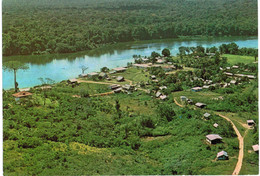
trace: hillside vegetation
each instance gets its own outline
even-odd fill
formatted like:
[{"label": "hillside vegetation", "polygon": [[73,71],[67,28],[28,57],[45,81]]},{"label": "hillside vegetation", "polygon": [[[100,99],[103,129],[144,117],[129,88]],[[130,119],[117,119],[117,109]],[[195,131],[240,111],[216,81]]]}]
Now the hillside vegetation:
[{"label": "hillside vegetation", "polygon": [[93,49],[102,45],[120,42],[139,40],[174,38],[182,36],[248,36],[257,35],[257,0],[167,0],[163,1],[159,0],[102,0],[98,1],[92,0],[56,0],[52,1],[48,0],[35,1],[27,0],[3,0],[3,55],[7,56],[14,55],[44,54],[49,53],[67,53]]},{"label": "hillside vegetation", "polygon": [[[31,95],[18,100],[14,98],[13,90],[3,91],[3,128],[4,172],[8,175],[150,175],[231,175],[237,163],[240,151],[242,147],[244,151],[243,164],[240,174],[258,174],[259,166],[259,155],[253,151],[252,146],[259,143],[258,133],[258,66],[252,59],[250,63],[243,63],[245,59],[241,57],[236,57],[237,65],[232,65],[229,61],[229,57],[222,57],[215,47],[206,49],[201,46],[192,48],[186,48],[187,52],[181,52],[177,57],[172,57],[168,49],[163,50],[163,57],[160,53],[152,52],[150,57],[135,57],[135,64],[128,63],[125,71],[115,73],[105,67],[101,68],[102,72],[107,74],[107,79],[99,74],[77,79],[77,83],[63,81],[55,84],[51,84],[51,89],[43,90],[37,86],[29,90]],[[231,124],[218,115],[226,115],[236,125],[244,140],[244,146],[239,148],[237,136]],[[206,139],[207,134],[218,134],[223,138],[222,142],[215,144],[210,144]],[[120,91],[114,88],[114,93],[98,97],[96,94],[113,91],[108,87],[112,84],[118,84]],[[223,150],[228,153],[229,160],[217,160],[217,153]],[[247,124],[247,120],[254,120],[255,125],[251,127]],[[125,81],[117,82],[118,75],[124,77]],[[196,106],[198,102],[206,104],[205,108]],[[202,89],[198,92],[190,89],[198,86]],[[186,96],[186,100],[181,100],[180,96]],[[205,52],[208,50],[216,50],[212,53]],[[139,67],[145,65],[151,66],[146,68]],[[205,117],[205,113],[209,113],[210,117]],[[212,125],[218,123],[218,128]],[[228,47],[228,51],[234,50]],[[157,96],[158,92],[162,96]]]}]

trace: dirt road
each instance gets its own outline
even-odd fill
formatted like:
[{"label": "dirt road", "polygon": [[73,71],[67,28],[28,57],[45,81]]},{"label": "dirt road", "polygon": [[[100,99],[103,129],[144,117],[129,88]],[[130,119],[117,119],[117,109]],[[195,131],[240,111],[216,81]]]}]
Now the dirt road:
[{"label": "dirt road", "polygon": [[175,104],[176,104],[181,107],[185,107],[183,105],[179,104],[175,98],[174,99]]},{"label": "dirt road", "polygon": [[220,114],[217,115],[225,119],[231,123],[233,128],[235,131],[238,137],[239,143],[239,152],[238,161],[234,170],[232,174],[233,175],[238,175],[241,169],[244,155],[244,142],[243,138],[240,133],[239,131],[232,121],[227,117]]}]

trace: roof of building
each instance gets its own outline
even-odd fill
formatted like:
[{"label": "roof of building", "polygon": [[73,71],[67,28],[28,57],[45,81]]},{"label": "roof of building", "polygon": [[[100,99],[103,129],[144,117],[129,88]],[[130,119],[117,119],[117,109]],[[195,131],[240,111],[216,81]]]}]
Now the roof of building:
[{"label": "roof of building", "polygon": [[197,102],[199,103],[194,104],[199,107],[202,106],[206,106],[206,104],[202,103],[201,103]]},{"label": "roof of building", "polygon": [[156,97],[159,97],[161,94],[162,93],[158,91],[156,94]]},{"label": "roof of building", "polygon": [[223,151],[222,151],[218,153],[217,156],[218,157],[224,156],[228,157],[228,156],[227,152]]},{"label": "roof of building", "polygon": [[162,59],[159,59],[155,62],[158,63],[163,63],[166,62]]},{"label": "roof of building", "polygon": [[119,81],[121,80],[124,80],[124,77],[123,76],[119,76],[115,79]]},{"label": "roof of building", "polygon": [[222,141],[222,137],[217,134],[208,134],[210,135],[206,135],[206,139],[207,138],[212,141],[212,140],[221,139]]},{"label": "roof of building", "polygon": [[253,75],[245,75],[249,78],[255,79],[256,77]]},{"label": "roof of building", "polygon": [[247,123],[255,123],[254,120],[247,120]]},{"label": "roof of building", "polygon": [[42,86],[37,89],[47,90],[45,89],[51,89],[53,87],[51,86]]},{"label": "roof of building", "polygon": [[162,100],[166,99],[168,97],[165,95],[161,95],[160,98]]},{"label": "roof of building", "polygon": [[122,88],[121,87],[116,89],[113,91],[116,93],[118,93],[122,91]]},{"label": "roof of building", "polygon": [[166,89],[168,88],[166,86],[162,86],[158,88],[161,90]]},{"label": "roof of building", "polygon": [[113,84],[109,86],[111,89],[115,89],[120,87],[122,86],[115,84]]},{"label": "roof of building", "polygon": [[30,96],[32,95],[32,93],[24,91],[19,92],[14,94],[11,94],[16,98],[18,98]]},{"label": "roof of building", "polygon": [[207,89],[211,86],[204,85],[203,88],[206,89]]},{"label": "roof of building", "polygon": [[131,89],[132,86],[127,84],[125,85],[123,85],[122,88],[127,90]]},{"label": "roof of building", "polygon": [[78,79],[69,79],[69,82],[73,83],[78,81],[76,80]]},{"label": "roof of building", "polygon": [[219,125],[217,123],[214,123],[213,125],[216,129]]},{"label": "roof of building", "polygon": [[212,114],[207,113],[206,114],[205,112],[204,117],[208,117]]},{"label": "roof of building", "polygon": [[144,68],[149,68],[151,66],[148,64],[135,64],[131,65],[134,66]]},{"label": "roof of building", "polygon": [[192,88],[192,90],[201,90],[203,88],[201,87],[196,87]]},{"label": "roof of building", "polygon": [[226,75],[231,76],[233,75],[233,73],[225,72]]},{"label": "roof of building", "polygon": [[128,69],[124,67],[117,67],[119,68],[115,68],[112,70],[119,71],[124,71]]},{"label": "roof of building", "polygon": [[235,84],[236,82],[236,80],[231,80],[230,82],[231,84]]},{"label": "roof of building", "polygon": [[259,145],[257,144],[255,145],[252,146],[252,147],[255,152],[258,151],[259,151]]},{"label": "roof of building", "polygon": [[24,91],[28,91],[26,92],[30,91],[30,88],[23,88],[18,90],[20,90],[20,92]]},{"label": "roof of building", "polygon": [[241,74],[234,74],[235,76],[242,77],[246,76],[247,75]]}]

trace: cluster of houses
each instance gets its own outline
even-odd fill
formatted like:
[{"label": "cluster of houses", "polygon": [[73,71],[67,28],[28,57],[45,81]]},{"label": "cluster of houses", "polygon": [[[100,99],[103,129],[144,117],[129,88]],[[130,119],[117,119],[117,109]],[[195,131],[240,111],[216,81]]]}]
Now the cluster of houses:
[{"label": "cluster of houses", "polygon": [[118,93],[122,92],[126,93],[131,94],[132,91],[137,91],[137,87],[136,89],[135,86],[127,84],[123,85],[115,84],[110,85],[109,87],[114,93]]},{"label": "cluster of houses", "polygon": [[228,72],[224,72],[225,75],[234,77],[243,78],[241,77],[246,77],[250,79],[254,79],[257,78],[253,75],[237,74],[235,74]]},{"label": "cluster of houses", "polygon": [[[85,74],[80,74],[79,77],[82,78],[89,78],[96,79],[94,78],[104,79],[108,79],[108,80],[110,79],[107,73],[103,72],[93,72]],[[109,74],[120,73],[125,71],[129,68],[125,67],[117,67],[119,68],[115,68],[109,72]]]},{"label": "cluster of houses", "polygon": [[243,78],[241,77],[246,77],[250,79],[254,79],[257,78],[253,75],[238,74],[234,74],[226,71],[231,70],[235,70],[239,68],[239,66],[235,65],[231,66],[233,67],[227,67],[224,69],[220,67],[220,70],[224,70],[227,72],[224,72],[225,75],[234,77]]},{"label": "cluster of houses", "polygon": [[[173,65],[162,65],[156,64],[149,63],[145,64],[132,64],[132,67],[137,68],[141,68],[143,69],[154,68],[152,67],[156,68],[161,67],[164,71],[168,72],[171,71],[176,70],[176,67]],[[170,63],[171,64],[173,63],[169,62],[166,64]]]}]

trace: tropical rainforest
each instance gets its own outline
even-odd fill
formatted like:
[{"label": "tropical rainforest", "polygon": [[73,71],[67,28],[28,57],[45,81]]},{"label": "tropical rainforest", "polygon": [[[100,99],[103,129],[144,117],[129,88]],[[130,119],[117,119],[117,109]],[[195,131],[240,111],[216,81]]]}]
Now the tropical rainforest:
[{"label": "tropical rainforest", "polygon": [[76,0],[72,1],[68,0],[43,0],[39,1],[23,0],[3,0],[3,56],[57,53],[68,53],[93,49],[106,44],[139,40],[174,38],[186,36],[253,36],[257,35],[257,0],[151,0],[102,0],[98,1],[92,0]]}]

